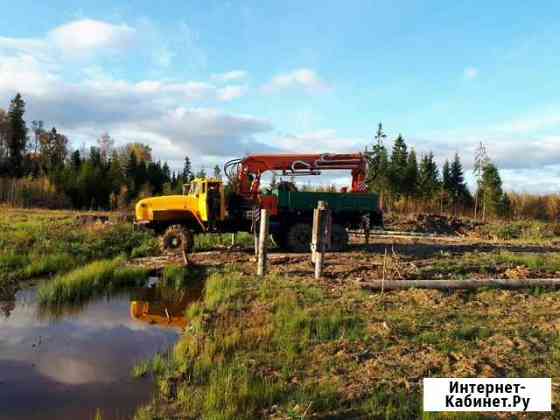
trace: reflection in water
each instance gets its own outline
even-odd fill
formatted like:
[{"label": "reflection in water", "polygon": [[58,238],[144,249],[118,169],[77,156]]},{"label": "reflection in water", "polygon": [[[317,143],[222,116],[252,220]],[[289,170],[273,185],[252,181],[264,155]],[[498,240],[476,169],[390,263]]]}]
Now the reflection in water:
[{"label": "reflection in water", "polygon": [[160,326],[184,328],[187,323],[185,316],[185,308],[192,302],[200,298],[201,290],[197,288],[178,291],[172,289],[159,287],[140,289],[132,294],[132,298],[130,306],[130,313],[132,318],[151,324],[156,324]]},{"label": "reflection in water", "polygon": [[159,352],[166,351],[177,339],[181,330],[187,323],[184,317],[185,307],[200,295],[199,289],[177,292],[161,287],[151,287],[96,300],[80,307],[38,308],[35,298],[35,290],[31,289],[19,292],[9,318],[0,317],[0,419],[92,418],[97,408],[101,410],[104,419],[129,417],[138,405],[150,399],[153,385],[146,379],[132,379],[130,373],[134,364]]}]

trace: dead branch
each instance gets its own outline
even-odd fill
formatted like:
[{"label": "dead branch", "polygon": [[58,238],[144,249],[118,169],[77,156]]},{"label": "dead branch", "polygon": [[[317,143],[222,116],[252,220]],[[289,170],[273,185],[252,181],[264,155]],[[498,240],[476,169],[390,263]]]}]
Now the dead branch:
[{"label": "dead branch", "polygon": [[479,279],[457,280],[376,280],[362,281],[358,282],[360,287],[373,290],[397,290],[414,288],[425,289],[475,289],[487,287],[506,289],[519,289],[535,287],[545,287],[560,288],[560,279],[554,278],[548,279]]}]

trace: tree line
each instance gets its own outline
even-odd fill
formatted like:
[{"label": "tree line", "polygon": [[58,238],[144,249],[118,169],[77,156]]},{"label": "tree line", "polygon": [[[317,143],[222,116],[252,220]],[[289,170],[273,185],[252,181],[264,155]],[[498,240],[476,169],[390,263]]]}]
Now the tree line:
[{"label": "tree line", "polygon": [[[183,184],[192,180],[195,176],[206,177],[204,169],[193,175],[189,157],[185,157],[185,163],[182,171],[171,171],[167,163],[153,160],[151,148],[147,145],[136,142],[115,148],[115,142],[108,133],[102,134],[97,141],[97,145],[71,150],[68,138],[54,127],[47,131],[43,121],[33,120],[29,129],[24,118],[26,104],[21,95],[17,94],[11,101],[7,112],[0,109],[0,178],[13,180],[12,184],[1,182],[0,187],[6,190],[12,185],[16,186],[13,196],[26,195],[48,196],[45,203],[33,203],[33,200],[27,200],[26,204],[46,204],[50,207],[70,207],[78,209],[111,209],[128,207],[139,198],[152,195],[180,193]],[[0,192],[0,199],[9,195],[9,191]],[[220,169],[216,166],[213,175],[220,176]],[[41,189],[40,193],[34,190]]]},{"label": "tree line", "polygon": [[[186,155],[183,170],[171,171],[167,162],[154,161],[150,146],[140,143],[131,143],[118,147],[108,133],[101,135],[94,146],[72,150],[68,138],[54,127],[48,130],[42,121],[32,121],[29,128],[25,120],[25,101],[18,93],[11,101],[7,112],[0,110],[0,201],[9,201],[10,193],[33,197],[37,188],[47,197],[47,203],[34,203],[32,199],[24,202],[28,205],[46,205],[50,207],[70,207],[78,209],[111,209],[128,207],[141,197],[160,194],[180,193],[183,185],[194,178],[207,176],[205,169],[193,173],[190,158]],[[467,187],[460,157],[457,153],[439,169],[432,151],[418,156],[413,148],[409,147],[402,135],[397,135],[390,148],[385,145],[387,137],[380,122],[372,144],[364,150],[369,159],[368,190],[379,193],[382,206],[385,210],[407,212],[430,211],[470,214],[482,217],[509,216],[512,212],[510,197],[504,193],[498,169],[489,158],[483,145],[478,148],[473,172],[477,182],[474,195]],[[221,178],[220,168],[215,166],[211,175]],[[11,184],[1,181],[6,179],[15,180]]]},{"label": "tree line", "polygon": [[473,195],[467,187],[460,155],[456,152],[452,160],[445,160],[440,171],[432,151],[418,157],[413,147],[409,148],[403,136],[399,134],[394,140],[390,151],[385,144],[387,137],[380,122],[372,145],[364,151],[369,159],[368,189],[379,194],[382,206],[385,210],[404,211],[431,211],[459,213],[473,213],[482,217],[508,216],[512,212],[508,196],[502,189],[502,182],[498,169],[488,156],[482,142],[476,152],[474,173],[478,185]]}]

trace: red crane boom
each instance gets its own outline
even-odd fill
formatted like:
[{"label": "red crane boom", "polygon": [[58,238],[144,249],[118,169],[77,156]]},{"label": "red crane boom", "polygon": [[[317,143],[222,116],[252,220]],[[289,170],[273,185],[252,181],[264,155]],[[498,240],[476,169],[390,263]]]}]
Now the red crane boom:
[{"label": "red crane boom", "polygon": [[368,191],[365,182],[367,175],[367,160],[365,155],[361,153],[349,154],[289,154],[267,155],[254,155],[228,162],[224,168],[226,174],[234,183],[239,194],[251,199],[258,199],[261,175],[268,171],[282,171],[283,175],[293,176],[310,175],[320,175],[323,170],[351,170],[352,178],[351,192],[363,192]]}]

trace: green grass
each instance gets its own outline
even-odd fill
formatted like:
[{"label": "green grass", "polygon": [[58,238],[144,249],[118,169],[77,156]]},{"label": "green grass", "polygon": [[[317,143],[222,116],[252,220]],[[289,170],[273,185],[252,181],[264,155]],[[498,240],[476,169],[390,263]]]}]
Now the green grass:
[{"label": "green grass", "polygon": [[[271,275],[263,279],[244,274],[237,268],[232,268],[208,273],[203,300],[192,305],[185,311],[190,324],[170,355],[138,367],[137,375],[155,372],[159,396],[149,405],[138,411],[138,418],[212,418],[227,419],[268,417],[287,418],[420,418],[448,418],[435,414],[426,414],[421,411],[421,381],[422,377],[487,376],[547,377],[560,378],[560,347],[553,314],[560,309],[560,292],[547,292],[539,295],[521,292],[490,290],[449,294],[437,291],[415,290],[373,294],[355,289],[350,285],[323,285],[301,278]],[[509,256],[501,256],[508,261],[498,264],[514,264]]]},{"label": "green grass", "polygon": [[39,277],[63,273],[97,259],[111,259],[123,254],[138,256],[154,255],[158,253],[157,241],[150,232],[133,229],[133,225],[116,221],[107,225],[83,225],[76,218],[77,212],[55,211],[44,211],[3,208],[0,217],[0,287],[17,287],[18,281]]},{"label": "green grass", "polygon": [[505,251],[490,253],[468,253],[458,256],[448,256],[435,259],[427,266],[419,268],[415,276],[422,279],[433,278],[464,278],[472,276],[474,274],[484,274],[492,277],[496,276],[500,277],[504,276],[507,270],[522,267],[528,269],[528,274],[535,277],[540,276],[550,276],[560,272],[560,253],[554,252],[550,252],[545,254],[529,253],[517,253]]},{"label": "green grass", "polygon": [[124,261],[120,258],[110,260],[103,260],[97,261],[63,275],[57,277],[50,281],[41,284],[38,290],[38,299],[41,304],[78,304],[83,302],[95,295],[114,292],[123,287],[144,284],[148,277],[148,272],[141,268],[136,268],[123,266]]},{"label": "green grass", "polygon": [[148,360],[144,360],[136,364],[133,368],[132,372],[132,376],[135,378],[143,377],[149,374],[160,375],[164,373],[168,366],[166,358],[162,354],[158,353],[153,358]]},{"label": "green grass", "polygon": [[196,287],[201,285],[201,281],[205,278],[207,271],[204,267],[191,266],[187,267],[174,265],[164,267],[162,276],[162,284],[173,289],[177,290],[192,287]]},{"label": "green grass", "polygon": [[[214,249],[218,247],[227,247],[231,246],[231,239],[232,235],[228,233],[229,234],[201,234],[195,235],[195,242],[194,247],[195,251],[202,251]],[[235,246],[250,247],[254,246],[254,240],[252,234],[245,232],[240,232],[236,234]]]},{"label": "green grass", "polygon": [[146,238],[139,245],[132,249],[130,256],[132,258],[138,258],[154,256],[160,255],[161,251],[159,242],[157,238]]},{"label": "green grass", "polygon": [[68,254],[48,254],[46,255],[40,256],[35,259],[32,259],[30,263],[23,268],[23,278],[34,278],[55,273],[65,272],[78,265],[78,261],[75,257]]}]

